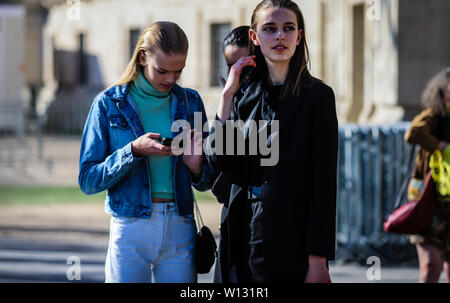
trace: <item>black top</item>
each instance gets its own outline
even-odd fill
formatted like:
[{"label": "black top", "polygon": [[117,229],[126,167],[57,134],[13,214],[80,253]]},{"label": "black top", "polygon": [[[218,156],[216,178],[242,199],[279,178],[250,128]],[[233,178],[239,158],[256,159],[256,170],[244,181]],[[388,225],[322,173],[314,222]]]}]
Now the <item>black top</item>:
[{"label": "black top", "polygon": [[279,97],[282,87],[282,85],[269,85],[266,90],[262,99],[262,101],[260,115],[261,120],[273,120],[279,103],[278,97]]}]

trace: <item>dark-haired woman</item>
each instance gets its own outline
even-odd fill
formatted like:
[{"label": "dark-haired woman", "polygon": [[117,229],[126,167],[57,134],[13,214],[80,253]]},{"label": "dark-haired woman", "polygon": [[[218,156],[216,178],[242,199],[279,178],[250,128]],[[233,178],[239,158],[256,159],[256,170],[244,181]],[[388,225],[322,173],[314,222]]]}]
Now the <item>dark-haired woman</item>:
[{"label": "dark-haired woman", "polygon": [[[417,155],[412,177],[421,180],[425,180],[430,168],[429,165],[430,156],[437,149],[443,151],[444,155],[448,155],[449,144],[450,140],[450,67],[441,71],[430,80],[422,95],[422,103],[426,108],[417,116],[413,120],[410,127],[405,135],[406,141],[411,144],[418,144],[420,148]],[[416,245],[419,260],[420,274],[419,282],[438,282],[443,268],[444,267],[446,275],[446,281],[450,283],[450,203],[444,199],[438,198],[432,225],[420,235],[414,235],[410,237],[412,243]]]},{"label": "dark-haired woman", "polygon": [[[219,244],[218,253],[218,258],[215,266],[214,277],[214,282],[224,282],[223,278],[222,271],[226,271],[225,277],[229,277],[226,282],[237,282],[235,267],[229,268],[228,263],[223,257],[228,254],[221,252],[228,247],[228,229],[225,227],[228,225],[229,205],[229,200],[232,181],[233,176],[227,172],[217,171],[214,177],[214,182],[211,189],[212,192],[223,206],[221,213],[221,223]],[[248,32],[250,27],[248,26],[239,26],[230,31],[224,39],[223,44],[223,54],[228,67],[228,75],[231,69],[231,68],[240,58],[249,55],[249,48],[248,50],[249,39]],[[222,75],[218,75],[220,83],[225,86],[226,80]]]},{"label": "dark-haired woman", "polygon": [[[335,243],[336,176],[337,160],[337,121],[334,95],[332,89],[310,75],[307,67],[308,55],[303,15],[297,5],[291,1],[264,0],[253,11],[249,35],[251,40],[250,47],[251,56],[239,59],[232,67],[223,91],[216,118],[207,141],[208,159],[215,170],[229,173],[234,177],[229,200],[230,214],[233,208],[240,209],[231,213],[236,217],[225,226],[228,230],[228,247],[221,250],[227,255],[222,257],[230,268],[236,268],[237,282],[331,282],[326,261],[334,259]],[[246,154],[240,155],[226,148],[231,134],[227,124],[230,120],[247,122],[249,126],[255,120],[258,130],[258,151],[256,155],[248,152],[252,148],[250,135],[255,133],[254,129],[244,127],[240,130],[245,140]],[[242,88],[239,81],[241,72],[245,66],[254,67],[248,87]],[[272,152],[279,156],[262,152],[261,142],[272,148]],[[224,154],[217,152],[218,142],[223,145]],[[224,133],[223,142],[219,142],[219,133]],[[264,133],[271,134],[269,139],[260,136]],[[273,157],[277,160],[270,164],[266,161]],[[225,272],[223,281],[230,281]]]}]

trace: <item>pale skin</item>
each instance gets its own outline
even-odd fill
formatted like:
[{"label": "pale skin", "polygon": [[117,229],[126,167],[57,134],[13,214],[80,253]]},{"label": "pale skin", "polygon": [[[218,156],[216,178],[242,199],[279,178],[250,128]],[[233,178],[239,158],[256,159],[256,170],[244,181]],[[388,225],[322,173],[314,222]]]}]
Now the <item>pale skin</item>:
[{"label": "pale skin", "polygon": [[[251,40],[256,46],[260,46],[261,51],[265,58],[269,73],[269,80],[274,84],[283,84],[286,79],[288,72],[290,60],[295,52],[296,46],[299,45],[303,35],[303,30],[298,28],[298,24],[296,16],[292,11],[282,8],[268,8],[258,12],[256,30],[250,29],[249,36]],[[239,80],[240,73],[245,66],[256,66],[255,56],[249,56],[247,57],[242,57],[231,67],[228,79],[224,87],[221,98],[217,115],[220,120],[224,122],[230,118],[231,108],[233,97],[238,90],[240,85]],[[305,283],[330,283],[331,279],[326,264],[326,258],[320,256],[308,255],[309,267],[305,279]]]},{"label": "pale skin", "polygon": [[[143,69],[143,73],[147,81],[160,92],[168,92],[174,83],[178,80],[185,65],[187,54],[166,54],[159,50],[152,54],[142,51],[139,55],[139,62]],[[139,157],[144,156],[173,156],[172,146],[165,146],[158,142],[162,140],[161,135],[157,133],[153,133],[149,132],[136,139],[131,143],[133,156]],[[191,144],[185,144],[185,149],[183,150],[182,161],[189,169],[194,177],[197,178],[202,174],[202,154],[192,152],[187,150],[190,145],[192,149],[201,150],[203,142],[202,137],[202,133],[195,130],[190,130],[189,136],[191,139]]]}]

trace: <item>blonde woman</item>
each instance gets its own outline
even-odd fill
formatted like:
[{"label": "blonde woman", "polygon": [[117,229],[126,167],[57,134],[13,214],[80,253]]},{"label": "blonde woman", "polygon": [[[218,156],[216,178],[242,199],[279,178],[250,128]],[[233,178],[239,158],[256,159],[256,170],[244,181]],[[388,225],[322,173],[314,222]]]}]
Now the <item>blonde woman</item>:
[{"label": "blonde woman", "polygon": [[[120,80],[97,96],[93,103],[83,132],[80,159],[79,184],[85,194],[92,194],[107,190],[105,209],[111,216],[110,237],[105,269],[106,282],[151,282],[164,283],[196,282],[194,258],[194,248],[196,229],[193,213],[193,195],[191,184],[199,191],[209,190],[211,172],[202,154],[186,152],[176,155],[170,144],[163,144],[162,138],[175,138],[182,130],[172,131],[173,121],[184,120],[193,125],[194,112],[201,112],[202,124],[207,120],[202,100],[196,91],[180,87],[176,83],[185,66],[188,49],[188,41],[184,32],[177,24],[170,22],[155,22],[144,30],[137,43],[132,59]],[[202,133],[190,129],[190,146],[202,150]]]}]

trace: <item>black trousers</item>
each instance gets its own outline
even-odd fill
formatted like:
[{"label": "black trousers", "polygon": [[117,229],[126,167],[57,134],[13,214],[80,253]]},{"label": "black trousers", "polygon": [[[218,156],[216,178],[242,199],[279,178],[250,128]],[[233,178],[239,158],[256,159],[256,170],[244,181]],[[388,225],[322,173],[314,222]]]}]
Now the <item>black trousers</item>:
[{"label": "black trousers", "polygon": [[248,243],[249,251],[248,263],[250,270],[251,277],[250,275],[251,282],[261,283],[264,282],[264,262],[263,239],[263,204],[261,200],[257,202],[251,202],[250,209],[251,207],[251,216],[249,224],[249,239]]}]

